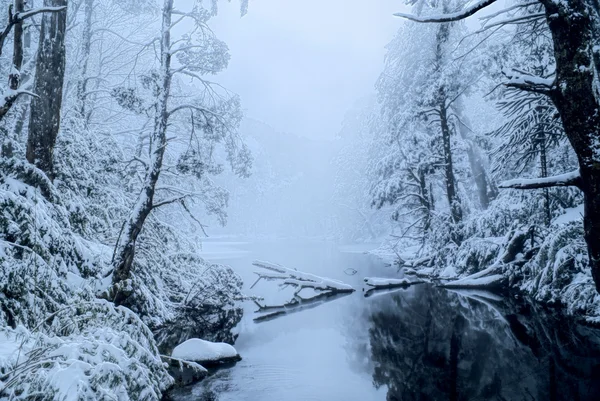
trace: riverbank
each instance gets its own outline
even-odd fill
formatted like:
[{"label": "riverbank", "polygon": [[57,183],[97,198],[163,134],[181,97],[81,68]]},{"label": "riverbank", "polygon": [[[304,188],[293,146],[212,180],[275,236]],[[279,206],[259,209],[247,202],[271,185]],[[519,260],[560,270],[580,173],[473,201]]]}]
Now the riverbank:
[{"label": "riverbank", "polygon": [[431,245],[423,247],[406,247],[401,253],[389,246],[383,246],[372,252],[397,268],[404,274],[416,276],[446,288],[469,289],[480,289],[526,297],[546,307],[551,307],[588,324],[600,327],[600,296],[597,292],[587,262],[587,252],[583,239],[583,227],[580,220],[573,217],[573,213],[567,213],[555,220],[552,230],[537,231],[532,227],[519,227],[509,230],[503,237],[470,237],[458,246],[435,247]]},{"label": "riverbank", "polygon": [[[531,391],[533,400],[547,400],[554,391],[563,392],[555,399],[566,400],[574,385],[581,400],[593,400],[600,379],[592,368],[600,363],[600,335],[598,330],[579,325],[570,318],[524,299],[505,298],[483,291],[447,290],[426,284],[377,293],[366,299],[361,291],[303,311],[260,323],[253,322],[255,308],[251,303],[244,304],[244,316],[236,329],[239,334],[235,346],[243,359],[231,368],[215,371],[200,383],[170,392],[172,399],[179,401],[197,400],[248,401],[362,400],[411,399],[417,390],[431,399],[448,398],[452,384],[462,397],[491,399],[496,392],[508,400]],[[330,243],[271,243],[234,245],[240,251],[219,259],[245,278],[244,292],[274,300],[281,295],[279,287],[263,282],[248,293],[252,275],[251,260],[265,259],[345,282],[361,289],[363,277],[396,277],[396,270],[372,255],[349,250]],[[565,370],[570,359],[578,362],[577,373]],[[455,380],[448,376],[454,365],[457,369]],[[562,355],[554,355],[552,350],[567,350]],[[344,272],[351,267],[357,274],[349,275]],[[552,363],[555,367],[554,380],[550,377]]]}]

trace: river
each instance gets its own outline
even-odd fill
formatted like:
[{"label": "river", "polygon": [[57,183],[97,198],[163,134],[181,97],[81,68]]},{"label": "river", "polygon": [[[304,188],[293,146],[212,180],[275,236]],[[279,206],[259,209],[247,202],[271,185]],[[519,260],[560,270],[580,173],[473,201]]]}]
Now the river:
[{"label": "river", "polygon": [[207,260],[231,265],[244,278],[246,295],[264,296],[266,303],[273,303],[286,297],[275,281],[258,283],[253,289],[249,288],[256,278],[252,264],[255,259],[266,260],[304,271],[344,281],[358,289],[355,293],[297,312],[259,323],[254,322],[256,306],[249,301],[245,306],[244,316],[237,328],[239,334],[235,346],[244,359],[229,369],[219,370],[202,382],[174,391],[172,395],[176,400],[231,401],[469,400],[600,400],[600,331],[576,324],[571,320],[523,300],[507,299],[480,291],[459,292],[443,290],[427,284],[365,296],[362,290],[362,279],[367,276],[398,277],[396,270],[375,257],[364,253],[368,245],[346,247],[324,242],[206,242],[203,254]]}]

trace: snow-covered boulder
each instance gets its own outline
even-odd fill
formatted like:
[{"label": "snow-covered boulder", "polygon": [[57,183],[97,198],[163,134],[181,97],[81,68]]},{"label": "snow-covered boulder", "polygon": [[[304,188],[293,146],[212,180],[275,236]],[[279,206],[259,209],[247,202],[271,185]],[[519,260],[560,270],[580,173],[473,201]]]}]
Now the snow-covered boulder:
[{"label": "snow-covered boulder", "polygon": [[241,358],[233,346],[226,343],[217,343],[195,338],[192,338],[175,347],[172,353],[172,358],[195,362],[207,367],[213,365],[218,365],[223,363],[239,361]]}]

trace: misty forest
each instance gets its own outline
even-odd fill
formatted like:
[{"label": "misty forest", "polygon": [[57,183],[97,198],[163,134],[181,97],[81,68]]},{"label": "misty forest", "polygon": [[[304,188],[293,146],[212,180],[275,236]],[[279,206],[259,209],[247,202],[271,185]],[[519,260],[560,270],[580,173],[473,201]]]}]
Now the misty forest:
[{"label": "misty forest", "polygon": [[180,400],[220,401],[392,400],[598,400],[600,396],[600,3],[596,0],[220,0],[0,0],[0,400]]}]

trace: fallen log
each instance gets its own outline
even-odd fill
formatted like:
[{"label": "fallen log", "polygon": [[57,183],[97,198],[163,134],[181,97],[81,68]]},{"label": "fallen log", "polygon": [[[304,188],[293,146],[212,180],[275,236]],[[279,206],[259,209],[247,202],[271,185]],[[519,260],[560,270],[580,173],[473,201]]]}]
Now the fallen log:
[{"label": "fallen log", "polygon": [[[256,271],[254,272],[258,277],[251,287],[252,289],[260,280],[271,281],[280,281],[280,286],[285,287],[289,286],[295,288],[294,292],[291,299],[281,304],[273,305],[264,305],[255,300],[258,310],[254,312],[263,314],[253,319],[258,323],[288,314],[315,307],[321,304],[351,293],[355,291],[353,287],[340,281],[292,269],[276,264],[264,261],[254,261],[253,265],[267,271]],[[310,296],[303,296],[299,293],[305,289],[310,289],[314,291],[314,294]]]}]

